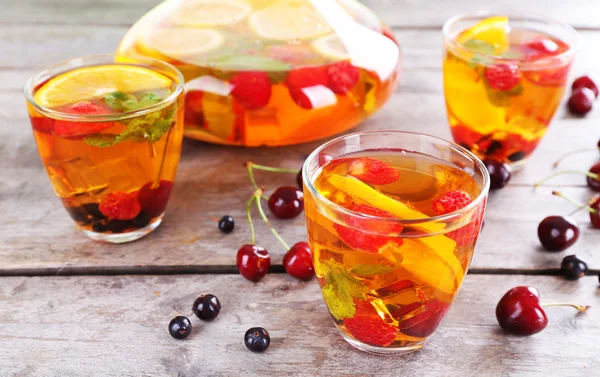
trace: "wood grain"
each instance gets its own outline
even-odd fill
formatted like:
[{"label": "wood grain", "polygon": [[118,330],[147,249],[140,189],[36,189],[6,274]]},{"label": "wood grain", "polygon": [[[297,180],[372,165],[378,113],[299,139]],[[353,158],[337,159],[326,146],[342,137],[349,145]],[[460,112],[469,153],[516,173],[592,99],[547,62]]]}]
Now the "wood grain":
[{"label": "wood grain", "polygon": [[[160,1],[154,0],[132,0],[126,1],[104,0],[84,1],[74,0],[52,1],[26,0],[18,2],[7,8],[0,15],[0,23],[11,24],[29,23],[44,24],[103,25],[130,25]],[[376,12],[387,24],[394,26],[428,28],[438,28],[449,18],[459,13],[498,8],[498,4],[490,1],[459,0],[450,2],[442,0],[363,0],[362,2]],[[535,12],[544,14],[582,28],[600,28],[600,23],[597,17],[600,12],[600,4],[587,0],[576,0],[567,2],[558,0],[530,0],[525,3],[518,0],[507,0],[502,3],[503,9],[517,9],[524,14]]]},{"label": "wood grain", "polygon": [[[285,275],[269,275],[259,284],[251,283],[236,275],[220,275],[149,277],[106,277],[0,278],[0,369],[5,377],[138,376],[174,376],[184,377],[207,376],[412,376],[416,377],[447,376],[597,376],[600,372],[600,319],[594,307],[585,315],[577,315],[572,308],[547,308],[550,324],[543,332],[531,337],[517,337],[504,334],[497,325],[494,313],[497,300],[509,289],[518,285],[533,285],[540,289],[544,302],[569,302],[598,306],[597,277],[587,277],[573,283],[557,277],[492,276],[467,276],[462,292],[439,330],[422,351],[405,357],[387,358],[372,356],[355,350],[342,340],[325,309],[316,282],[300,283]],[[168,335],[167,324],[177,313],[189,314],[189,306],[199,294],[209,292],[218,296],[223,306],[220,316],[213,322],[206,323],[193,319],[194,331],[186,341],[176,341]],[[271,346],[265,354],[252,354],[243,345],[243,333],[253,325],[268,328],[272,338]]]}]

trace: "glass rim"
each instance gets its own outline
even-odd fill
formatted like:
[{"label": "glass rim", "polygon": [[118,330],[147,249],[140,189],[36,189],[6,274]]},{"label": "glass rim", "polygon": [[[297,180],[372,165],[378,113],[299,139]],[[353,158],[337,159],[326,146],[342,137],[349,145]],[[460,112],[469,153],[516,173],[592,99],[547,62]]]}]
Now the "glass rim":
[{"label": "glass rim", "polygon": [[[495,61],[525,63],[522,65],[544,69],[548,68],[547,66],[541,67],[536,67],[535,62],[554,61],[560,61],[562,58],[574,56],[579,48],[580,36],[576,29],[567,23],[546,15],[534,12],[529,12],[525,16],[522,11],[507,9],[491,9],[489,10],[481,10],[461,13],[454,16],[447,20],[443,25],[442,29],[445,40],[452,44],[452,48],[457,48],[474,54],[492,59]],[[510,17],[517,17],[521,20],[526,20],[546,22],[556,25],[570,33],[574,36],[574,42],[569,45],[569,49],[559,54],[540,58],[529,61],[524,58],[508,58],[479,52],[469,48],[457,42],[456,35],[452,35],[449,30],[452,25],[461,20],[469,18],[499,16],[508,16],[510,22]]]},{"label": "glass rim", "polygon": [[[24,87],[24,92],[27,102],[35,108],[35,110],[44,115],[54,119],[83,122],[116,121],[133,118],[155,112],[172,104],[183,91],[185,82],[182,74],[174,65],[158,59],[142,56],[129,56],[123,59],[133,60],[133,63],[126,60],[119,62],[120,55],[114,54],[94,54],[65,60],[47,67],[36,73],[28,79]],[[74,114],[56,110],[38,104],[33,96],[34,82],[44,75],[47,75],[50,79],[68,71],[80,68],[101,65],[135,65],[136,62],[143,64],[155,64],[175,74],[175,77],[166,76],[176,84],[176,88],[167,97],[156,103],[137,110],[124,112],[115,114],[87,115]],[[51,70],[62,68],[60,67],[70,68],[53,75],[49,74]],[[85,62],[98,60],[97,64],[92,64],[86,65]],[[150,67],[143,67],[154,71],[158,71]]]},{"label": "glass rim", "polygon": [[[348,134],[337,137],[323,144],[314,150],[306,159],[302,169],[302,175],[303,181],[312,196],[337,212],[345,216],[350,216],[361,219],[370,220],[375,220],[379,222],[407,225],[416,225],[424,223],[451,221],[462,217],[467,213],[474,211],[487,196],[490,188],[490,177],[486,167],[483,163],[477,156],[467,149],[453,142],[432,135],[416,132],[392,130],[377,130],[373,131],[361,131]],[[483,174],[483,178],[484,182],[478,195],[470,204],[460,209],[447,214],[416,219],[405,219],[382,217],[364,214],[359,212],[353,211],[331,201],[319,193],[308,175],[308,171],[311,161],[315,160],[324,149],[351,137],[376,134],[386,134],[409,135],[424,137],[446,145],[461,153],[470,159]],[[367,151],[370,149],[364,149],[363,151]]]}]

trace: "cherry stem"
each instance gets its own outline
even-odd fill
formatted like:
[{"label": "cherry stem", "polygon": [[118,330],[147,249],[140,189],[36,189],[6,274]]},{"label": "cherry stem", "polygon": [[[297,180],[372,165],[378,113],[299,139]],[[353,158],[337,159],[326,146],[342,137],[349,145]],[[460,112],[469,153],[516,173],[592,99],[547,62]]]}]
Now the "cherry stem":
[{"label": "cherry stem", "polygon": [[549,304],[543,304],[540,306],[545,307],[565,306],[576,308],[575,309],[582,313],[584,313],[591,309],[591,306],[581,305],[570,304],[558,303],[551,303]]},{"label": "cherry stem", "polygon": [[251,162],[246,162],[250,169],[256,168],[254,169],[261,170],[270,172],[281,173],[290,173],[297,174],[299,170],[295,169],[291,169],[272,167],[263,165],[255,164]]},{"label": "cherry stem", "polygon": [[598,151],[599,147],[594,149],[590,148],[591,149],[574,150],[566,153],[559,157],[553,164],[553,168],[557,168],[562,161],[568,157],[572,155],[574,155],[583,152]]},{"label": "cherry stem", "polygon": [[247,218],[249,225],[251,237],[250,244],[253,245],[255,244],[255,233],[253,224],[251,216],[251,207],[253,203],[256,199],[256,194],[254,194],[249,201],[247,207],[246,212]]},{"label": "cherry stem", "polygon": [[563,171],[559,171],[552,174],[540,181],[534,184],[534,187],[538,187],[542,185],[547,181],[556,176],[564,174],[583,174],[590,178],[594,179],[595,180],[600,181],[600,176],[597,174],[592,173],[588,171],[570,170],[565,170]]},{"label": "cherry stem", "polygon": [[268,219],[263,209],[261,203],[262,191],[263,190],[259,189],[255,192],[254,197],[256,200],[258,211],[261,217],[267,226],[276,238],[284,247],[287,252],[290,248],[289,246],[278,233]]},{"label": "cherry stem", "polygon": [[558,191],[554,191],[553,190],[552,195],[560,197],[564,199],[570,203],[580,208],[580,209],[584,209],[591,213],[596,214],[598,213],[598,211],[588,206],[587,206],[575,201],[564,194]]}]

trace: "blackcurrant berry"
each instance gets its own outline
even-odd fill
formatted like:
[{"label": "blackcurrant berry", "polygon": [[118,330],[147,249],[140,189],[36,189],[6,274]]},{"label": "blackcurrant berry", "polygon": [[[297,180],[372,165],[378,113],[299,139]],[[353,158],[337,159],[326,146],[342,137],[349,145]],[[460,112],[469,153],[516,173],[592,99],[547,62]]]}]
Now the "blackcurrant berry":
[{"label": "blackcurrant berry", "polygon": [[564,258],[561,265],[561,271],[564,277],[569,280],[576,280],[582,277],[589,271],[587,264],[583,261],[579,259],[574,255],[571,255]]},{"label": "blackcurrant berry", "polygon": [[197,298],[193,304],[192,311],[199,319],[204,320],[212,320],[217,317],[220,311],[221,307],[220,302],[217,297],[211,294],[201,295],[201,296]]},{"label": "blackcurrant berry", "polygon": [[267,330],[261,327],[253,327],[248,330],[245,334],[244,339],[246,347],[250,350],[254,352],[263,352],[269,347],[270,343],[270,338],[269,334]]},{"label": "blackcurrant berry", "polygon": [[179,340],[187,338],[190,334],[192,330],[192,325],[190,321],[187,317],[183,316],[177,316],[170,321],[169,326],[169,332],[172,337]]},{"label": "blackcurrant berry", "polygon": [[234,230],[235,224],[233,217],[226,215],[219,220],[218,225],[220,231],[224,233],[230,233]]}]

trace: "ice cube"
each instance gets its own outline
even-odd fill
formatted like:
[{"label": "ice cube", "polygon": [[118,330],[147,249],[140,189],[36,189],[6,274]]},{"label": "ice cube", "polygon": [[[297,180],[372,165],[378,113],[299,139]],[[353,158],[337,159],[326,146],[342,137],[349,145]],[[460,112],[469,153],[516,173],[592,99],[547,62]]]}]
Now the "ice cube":
[{"label": "ice cube", "polygon": [[419,286],[416,286],[411,280],[402,280],[373,291],[367,294],[367,298],[376,309],[384,322],[396,325],[397,322],[408,316],[412,316],[423,310],[423,306],[428,300],[432,292],[427,292]]},{"label": "ice cube", "polygon": [[100,191],[107,187],[108,183],[106,179],[98,172],[92,159],[88,157],[76,157],[78,158],[60,161],[51,161],[46,164],[47,171],[56,193],[60,197],[66,197],[84,194],[94,191]]},{"label": "ice cube", "polygon": [[108,189],[105,193],[118,191],[121,192],[130,192],[135,190],[144,184],[153,180],[136,157],[123,157],[117,159],[107,160],[95,166],[95,170],[104,180]]}]

